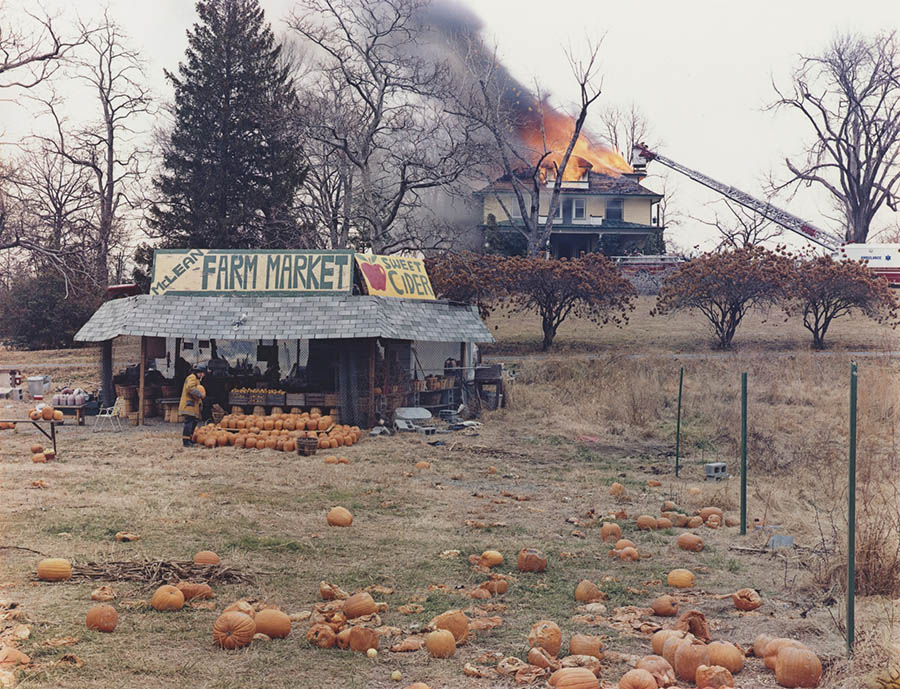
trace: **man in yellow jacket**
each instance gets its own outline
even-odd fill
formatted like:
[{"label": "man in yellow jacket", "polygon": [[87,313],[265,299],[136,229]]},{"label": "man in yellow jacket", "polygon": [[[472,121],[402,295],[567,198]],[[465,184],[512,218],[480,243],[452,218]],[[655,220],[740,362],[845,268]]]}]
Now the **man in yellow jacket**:
[{"label": "man in yellow jacket", "polygon": [[183,447],[190,447],[194,445],[193,438],[194,431],[201,418],[202,402],[206,395],[205,390],[201,383],[207,371],[207,365],[199,362],[193,369],[186,379],[184,384],[179,406],[179,413],[184,417],[183,436]]}]

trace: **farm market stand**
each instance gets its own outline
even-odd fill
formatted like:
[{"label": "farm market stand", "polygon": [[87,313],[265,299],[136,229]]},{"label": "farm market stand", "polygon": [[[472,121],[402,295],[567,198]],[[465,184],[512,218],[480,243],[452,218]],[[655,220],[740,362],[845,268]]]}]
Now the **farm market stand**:
[{"label": "farm market stand", "polygon": [[[421,258],[361,255],[340,251],[281,251],[169,250],[156,252],[151,293],[106,301],[76,335],[77,342],[100,342],[104,403],[111,406],[115,393],[126,399],[125,412],[136,413],[137,424],[165,408],[167,421],[178,420],[173,399],[193,363],[208,363],[206,414],[216,408],[257,413],[318,409],[344,424],[370,426],[399,407],[414,405],[435,409],[454,406],[465,400],[466,380],[474,380],[473,344],[493,341],[473,306],[436,300]],[[113,384],[112,355],[114,339],[128,336],[141,338],[140,362]]]}]

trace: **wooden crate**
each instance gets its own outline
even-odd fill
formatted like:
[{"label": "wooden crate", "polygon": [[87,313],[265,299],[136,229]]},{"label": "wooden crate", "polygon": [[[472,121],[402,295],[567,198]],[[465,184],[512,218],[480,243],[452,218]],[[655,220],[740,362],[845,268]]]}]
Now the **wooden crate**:
[{"label": "wooden crate", "polygon": [[251,404],[250,400],[250,396],[248,393],[231,391],[228,398],[229,400],[229,404],[233,406],[243,406]]},{"label": "wooden crate", "polygon": [[289,407],[302,407],[306,406],[306,397],[304,393],[287,393],[285,397],[285,402],[284,406]]}]

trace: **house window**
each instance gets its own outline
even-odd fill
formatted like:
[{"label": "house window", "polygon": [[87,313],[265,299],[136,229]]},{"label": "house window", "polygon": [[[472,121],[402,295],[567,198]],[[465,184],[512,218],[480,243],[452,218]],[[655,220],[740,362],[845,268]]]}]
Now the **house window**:
[{"label": "house window", "polygon": [[624,200],[621,198],[612,198],[607,200],[606,207],[606,221],[623,221],[623,210]]},{"label": "house window", "polygon": [[562,220],[563,215],[562,214],[563,198],[558,199],[558,200],[554,216],[554,220]]},{"label": "house window", "polygon": [[510,213],[510,216],[517,219],[522,217],[521,210],[516,196],[510,196],[504,201]]},{"label": "house window", "polygon": [[573,221],[581,221],[585,220],[586,216],[586,204],[584,198],[573,198]]}]

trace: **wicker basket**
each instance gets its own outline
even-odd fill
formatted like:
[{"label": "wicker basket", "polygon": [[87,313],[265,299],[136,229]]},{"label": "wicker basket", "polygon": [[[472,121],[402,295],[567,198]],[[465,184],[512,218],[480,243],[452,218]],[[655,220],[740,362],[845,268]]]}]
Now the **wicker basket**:
[{"label": "wicker basket", "polygon": [[130,421],[131,425],[136,426],[138,425],[138,412],[132,412],[127,415],[129,421]]},{"label": "wicker basket", "polygon": [[318,439],[312,438],[297,438],[297,454],[303,456],[311,456],[315,454],[318,447]]}]

